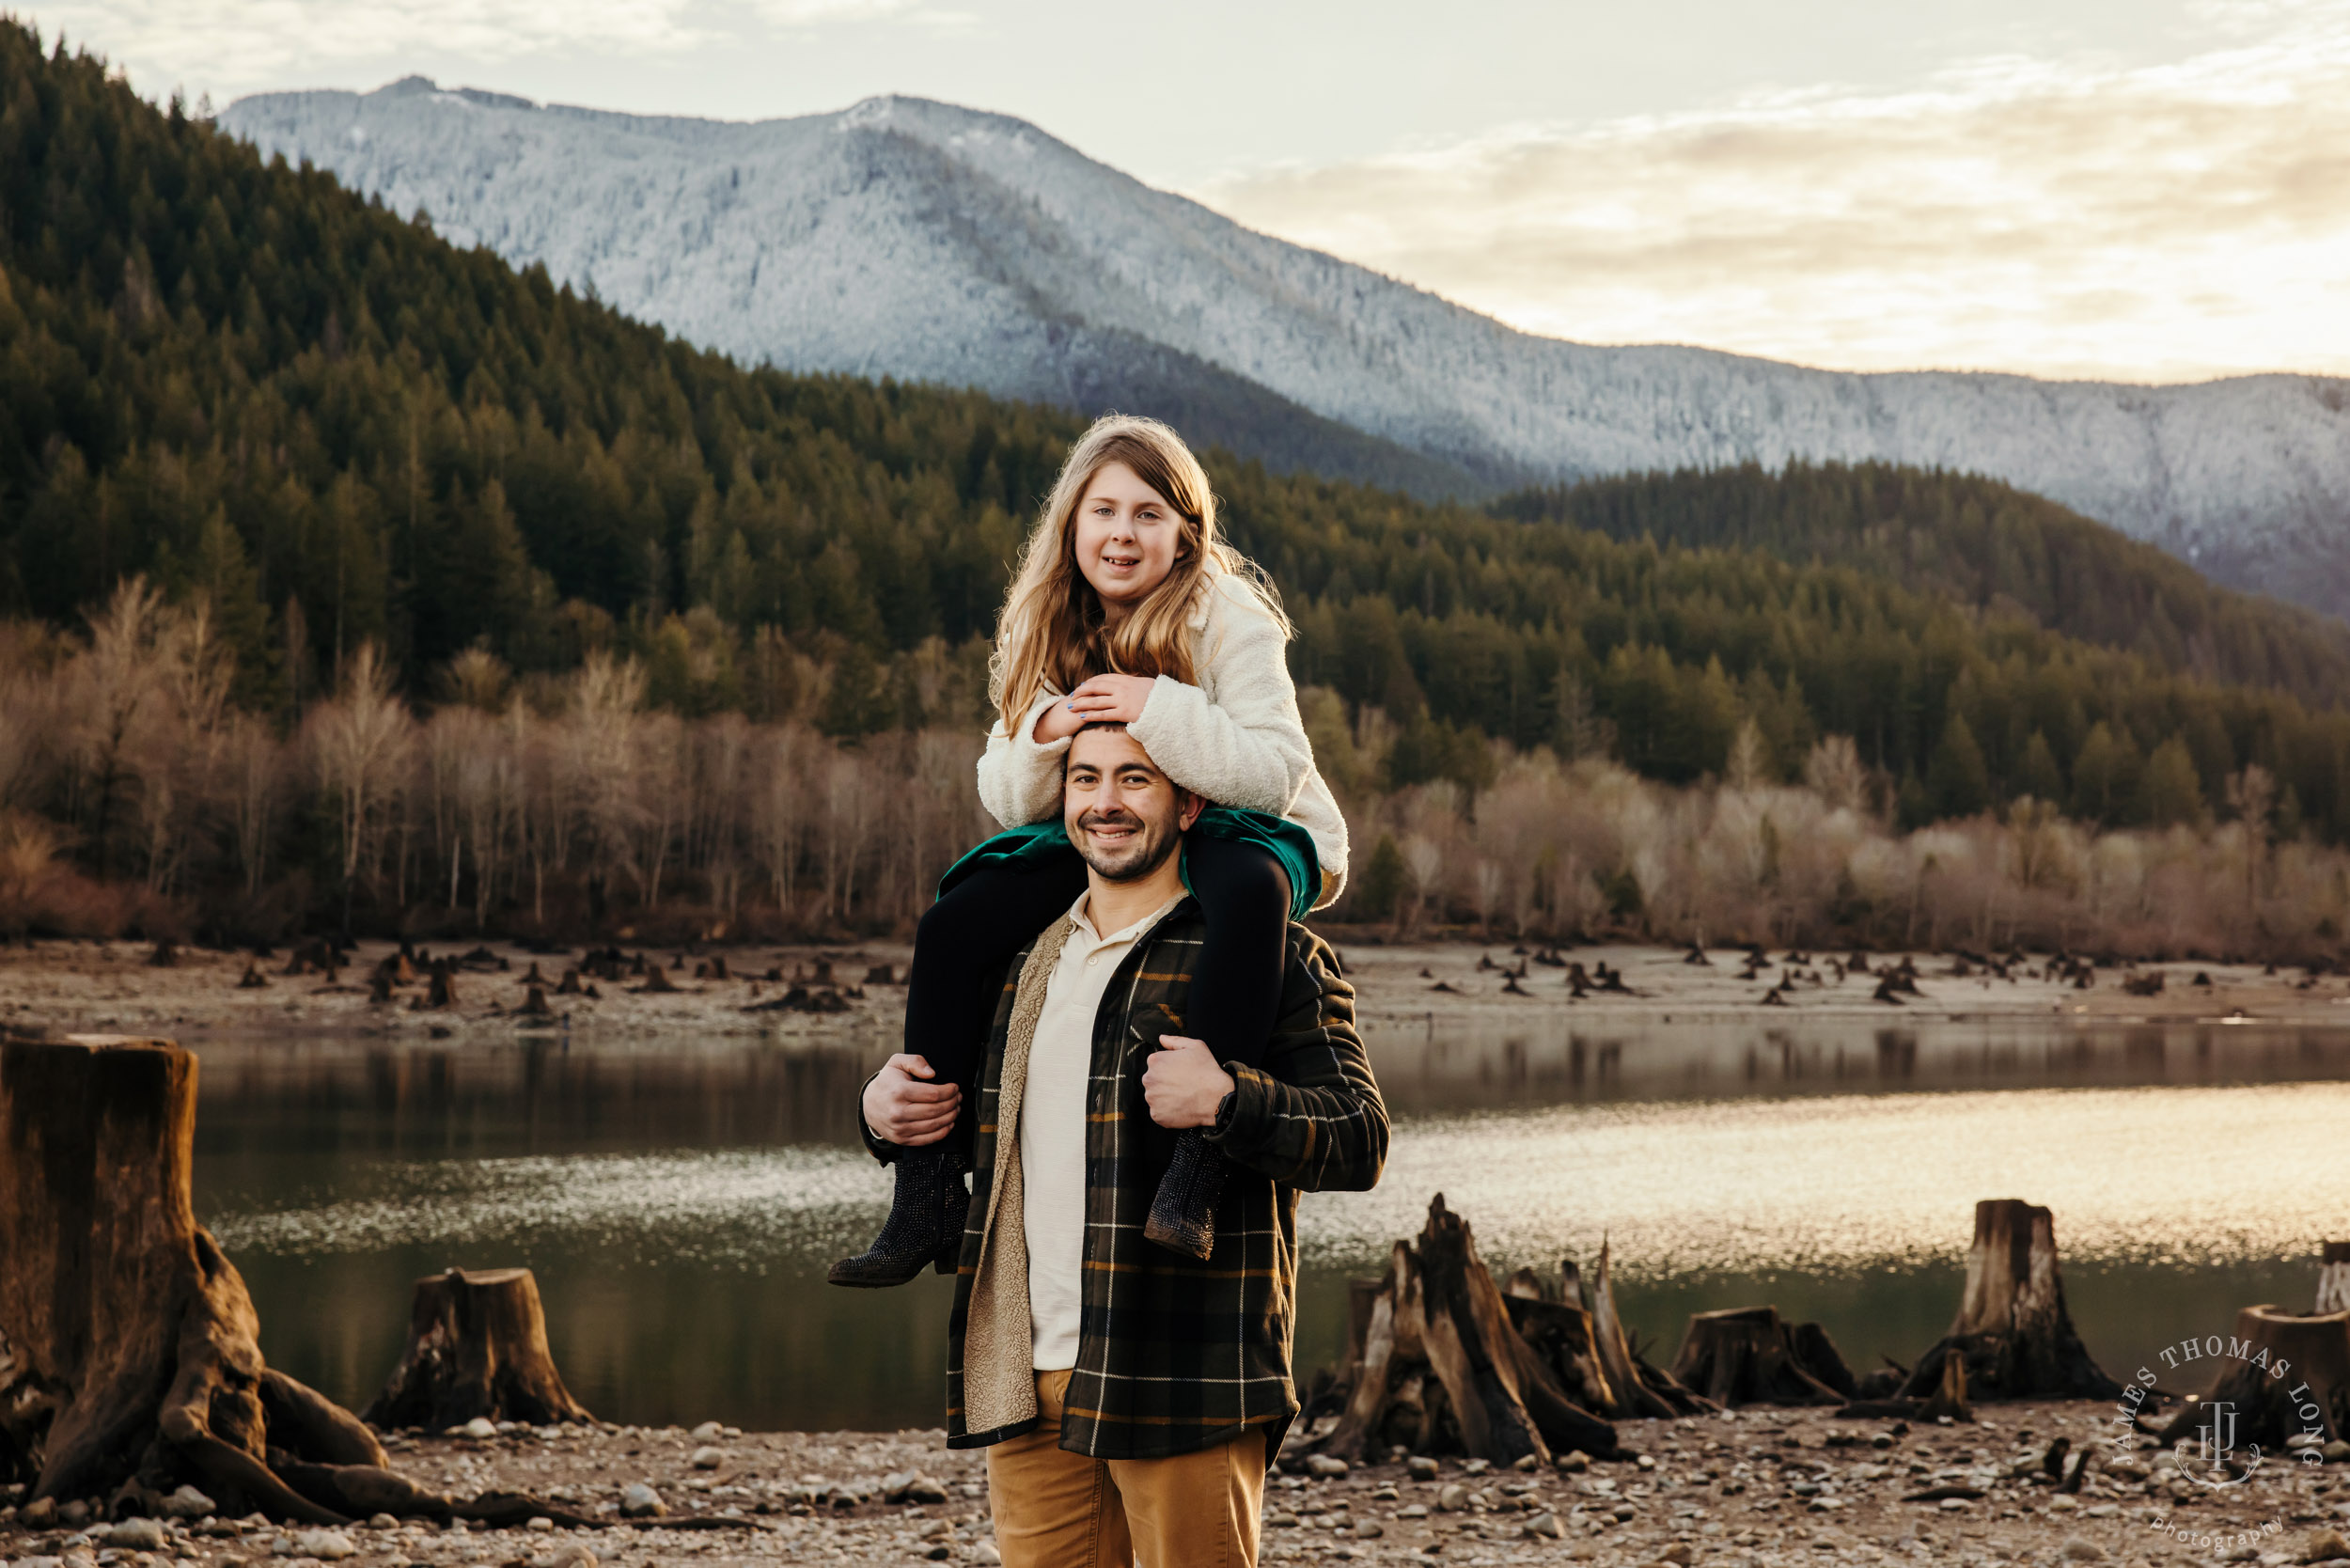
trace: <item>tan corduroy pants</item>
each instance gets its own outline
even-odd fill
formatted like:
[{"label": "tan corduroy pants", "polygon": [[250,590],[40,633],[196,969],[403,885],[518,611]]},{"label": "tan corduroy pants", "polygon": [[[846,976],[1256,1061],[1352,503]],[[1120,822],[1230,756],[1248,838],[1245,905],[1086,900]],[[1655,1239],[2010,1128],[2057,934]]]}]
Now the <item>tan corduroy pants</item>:
[{"label": "tan corduroy pants", "polygon": [[1060,1419],[1072,1373],[1067,1370],[1035,1374],[1041,1419],[1033,1431],[986,1449],[995,1539],[1007,1568],[1254,1568],[1258,1558],[1265,1445],[1261,1427],[1208,1450],[1166,1458],[1102,1461],[1058,1448]]}]

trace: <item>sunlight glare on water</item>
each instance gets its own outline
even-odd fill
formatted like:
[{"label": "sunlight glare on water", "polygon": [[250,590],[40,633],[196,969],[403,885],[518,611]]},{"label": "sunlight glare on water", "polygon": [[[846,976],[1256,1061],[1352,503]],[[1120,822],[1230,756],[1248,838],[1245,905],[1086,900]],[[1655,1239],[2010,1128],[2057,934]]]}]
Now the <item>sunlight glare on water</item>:
[{"label": "sunlight glare on water", "polygon": [[231,1253],[246,1248],[292,1256],[414,1247],[562,1246],[604,1247],[648,1262],[682,1260],[760,1269],[783,1255],[814,1254],[843,1239],[887,1203],[888,1177],[860,1150],[804,1147],[640,1155],[584,1155],[388,1163],[371,1171],[370,1193],[312,1206],[223,1215],[212,1222],[216,1237]]},{"label": "sunlight glare on water", "polygon": [[[1976,1199],[2017,1196],[2053,1208],[2065,1258],[2144,1263],[2219,1263],[2303,1253],[2338,1226],[2339,1129],[2350,1122],[2350,1085],[1847,1096],[1794,1100],[1604,1105],[1407,1120],[1399,1123],[1386,1177],[1374,1193],[1309,1195],[1301,1224],[1308,1257],[1328,1262],[1367,1260],[1418,1230],[1433,1193],[1472,1220],[1488,1261],[1545,1262],[1568,1252],[1589,1261],[1606,1232],[1622,1277],[1907,1266],[1964,1258]],[[369,1190],[319,1205],[223,1215],[216,1223],[224,1245],[290,1254],[562,1238],[629,1254],[762,1269],[782,1254],[817,1252],[868,1226],[886,1202],[889,1177],[856,1150],[801,1146],[781,1149],[389,1163],[375,1169]]]},{"label": "sunlight glare on water", "polygon": [[2305,1254],[2341,1228],[2342,1129],[2350,1122],[2350,1085],[2327,1083],[2232,1088],[2143,1088],[1567,1106],[1425,1121],[1399,1126],[1386,1175],[1375,1192],[1309,1198],[1309,1251],[1358,1258],[1418,1230],[1431,1193],[1471,1219],[1487,1260],[1543,1263],[1571,1252],[1589,1265],[1606,1231],[1613,1263],[1630,1279],[1696,1272],[1836,1271],[1964,1260],[1977,1199],[2016,1197],[2053,1208],[2059,1247],[2066,1260],[2204,1264]]}]

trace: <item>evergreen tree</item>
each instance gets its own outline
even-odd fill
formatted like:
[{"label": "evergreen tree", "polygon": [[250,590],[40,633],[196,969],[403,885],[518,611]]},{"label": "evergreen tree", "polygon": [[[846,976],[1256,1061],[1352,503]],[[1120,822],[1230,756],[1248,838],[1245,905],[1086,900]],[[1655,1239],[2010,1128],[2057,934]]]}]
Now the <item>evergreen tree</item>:
[{"label": "evergreen tree", "polygon": [[1410,870],[1392,834],[1382,833],[1358,878],[1353,885],[1352,903],[1364,918],[1377,920],[1391,918],[1410,886]]},{"label": "evergreen tree", "polygon": [[2052,747],[2042,730],[2033,729],[2018,766],[2015,782],[2019,793],[2054,805],[2061,805],[2066,795],[2063,776]]},{"label": "evergreen tree", "polygon": [[1991,785],[1987,768],[1972,731],[1962,713],[1951,713],[1931,761],[1926,780],[1926,791],[1930,808],[1936,817],[1956,818],[1974,815],[1991,804]]},{"label": "evergreen tree", "polygon": [[2149,824],[2158,827],[2200,823],[2204,814],[2204,798],[2192,757],[2183,737],[2173,735],[2161,743],[2147,760],[2140,786],[2142,801],[2138,816]]}]

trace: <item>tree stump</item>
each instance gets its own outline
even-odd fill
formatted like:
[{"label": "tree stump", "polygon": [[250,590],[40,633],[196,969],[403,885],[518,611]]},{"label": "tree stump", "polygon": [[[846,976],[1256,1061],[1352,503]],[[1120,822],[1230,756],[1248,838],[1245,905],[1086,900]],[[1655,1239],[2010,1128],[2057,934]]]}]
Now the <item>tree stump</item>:
[{"label": "tree stump", "polygon": [[80,1035],[61,1040],[0,1039],[0,1462],[31,1485],[29,1498],[110,1495],[113,1507],[152,1506],[180,1483],[196,1482],[231,1515],[248,1512],[318,1523],[343,1523],[349,1513],[290,1485],[277,1472],[279,1455],[323,1469],[383,1472],[384,1452],[363,1424],[313,1391],[266,1367],[257,1344],[258,1319],[238,1273],[193,1219],[190,1181],[196,1060],[171,1042]]},{"label": "tree stump", "polygon": [[1603,1368],[1594,1340],[1591,1314],[1579,1305],[1512,1294],[1505,1301],[1514,1329],[1553,1374],[1572,1401],[1588,1410],[1610,1416],[1623,1408]]},{"label": "tree stump", "polygon": [[2118,1398],[2122,1389],[2091,1357],[2071,1322],[2064,1299],[2049,1209],[2012,1199],[1979,1201],[1961,1306],[1948,1333],[1919,1359],[1901,1393],[1925,1399],[1943,1388],[1942,1363],[1951,1354],[1966,1358],[1966,1388],[1982,1398]]},{"label": "tree stump", "polygon": [[1636,1417],[1670,1419],[1717,1407],[1714,1401],[1691,1392],[1672,1373],[1653,1368],[1638,1357],[1625,1336],[1612,1295],[1609,1246],[1605,1239],[1589,1293],[1593,1345],[1617,1401],[1605,1413],[1619,1419]]},{"label": "tree stump", "polygon": [[1589,1346],[1588,1320],[1579,1309],[1504,1294],[1477,1253],[1468,1224],[1447,1209],[1439,1194],[1418,1242],[1396,1241],[1386,1275],[1351,1301],[1349,1363],[1333,1382],[1346,1386],[1346,1404],[1328,1430],[1297,1445],[1351,1460],[1398,1443],[1418,1452],[1440,1451],[1454,1445],[1468,1455],[1504,1463],[1576,1448],[1603,1459],[1620,1453],[1613,1427],[1571,1397],[1543,1353],[1521,1335],[1516,1325],[1528,1310],[1571,1313],[1583,1323],[1583,1344]]},{"label": "tree stump", "polygon": [[361,1416],[377,1428],[419,1427],[438,1431],[480,1418],[539,1425],[594,1419],[568,1392],[551,1356],[535,1278],[528,1269],[453,1270],[415,1281],[407,1345],[385,1386]]},{"label": "tree stump", "polygon": [[1550,1456],[1538,1421],[1526,1402],[1535,1365],[1512,1326],[1498,1289],[1477,1255],[1468,1223],[1447,1209],[1439,1193],[1434,1200],[1419,1240],[1420,1282],[1425,1303],[1422,1335],[1427,1357],[1449,1391],[1469,1454],[1511,1464],[1529,1453],[1545,1465]]},{"label": "tree stump", "polygon": [[1842,1404],[1852,1394],[1855,1380],[1818,1325],[1788,1325],[1772,1306],[1692,1313],[1671,1370],[1676,1380],[1725,1407],[1761,1403],[1794,1405]]},{"label": "tree stump", "polygon": [[[2316,1433],[2325,1442],[2350,1436],[2350,1311],[2298,1314],[2269,1304],[2241,1309],[2231,1340],[2243,1342],[2244,1357],[2236,1360],[2232,1343],[2210,1394],[2190,1401],[2154,1435],[2167,1446],[2198,1435],[2218,1406],[2232,1406],[2234,1448],[2257,1445],[2267,1456],[2281,1456],[2287,1439],[2296,1433]],[[2288,1368],[2283,1376],[2271,1373],[2280,1362]]]},{"label": "tree stump", "polygon": [[2323,1244],[2321,1265],[2313,1309],[2320,1313],[2350,1310],[2350,1241],[2328,1241]]}]

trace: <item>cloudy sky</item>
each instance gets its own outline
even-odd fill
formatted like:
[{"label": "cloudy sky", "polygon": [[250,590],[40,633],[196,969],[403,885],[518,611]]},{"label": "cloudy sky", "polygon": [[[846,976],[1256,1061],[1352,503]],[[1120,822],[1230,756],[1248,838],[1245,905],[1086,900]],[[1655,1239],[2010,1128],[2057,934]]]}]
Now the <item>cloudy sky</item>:
[{"label": "cloudy sky", "polygon": [[1598,342],[1682,341],[1856,369],[1950,366],[2167,382],[2267,368],[2350,373],[2350,0],[1651,0],[1639,7],[1566,0],[1212,0],[1156,7],[1010,0],[67,0],[32,8],[32,21],[119,61],[142,92],[212,96],[308,86],[370,87],[405,74],[624,111],[761,118],[835,109],[874,92],[911,92],[1018,115],[1150,182],[1186,192],[1242,221],[1425,286],[1528,330]]}]

